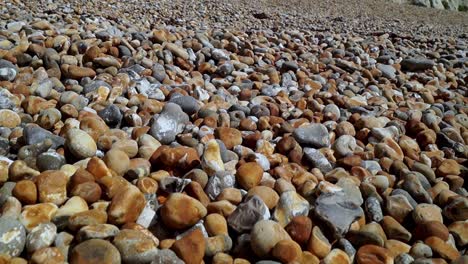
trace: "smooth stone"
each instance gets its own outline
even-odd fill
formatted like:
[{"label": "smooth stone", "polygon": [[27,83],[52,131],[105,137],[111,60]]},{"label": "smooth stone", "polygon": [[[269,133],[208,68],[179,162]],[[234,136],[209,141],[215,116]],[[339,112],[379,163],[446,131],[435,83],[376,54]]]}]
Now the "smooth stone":
[{"label": "smooth stone", "polygon": [[162,249],[158,250],[151,264],[164,264],[168,263],[175,264],[184,264],[184,263],[172,250],[168,249]]},{"label": "smooth stone", "polygon": [[115,264],[121,264],[121,257],[119,252],[117,248],[109,242],[105,240],[97,239],[91,239],[83,242],[74,247],[71,253],[69,260],[70,264],[100,264],[104,263]]},{"label": "smooth stone", "polygon": [[38,155],[36,161],[36,165],[41,172],[48,170],[59,170],[62,166],[66,164],[66,160],[64,156],[52,151],[48,151],[42,153]]},{"label": "smooth stone", "polygon": [[254,252],[257,256],[264,256],[268,254],[279,241],[286,239],[291,239],[288,233],[277,222],[270,220],[263,220],[256,223],[253,228],[251,232],[251,247]]},{"label": "smooth stone", "polygon": [[37,250],[51,246],[55,240],[57,233],[57,227],[52,223],[44,223],[37,226],[30,231],[27,236],[26,241],[26,247],[29,252],[33,252]]},{"label": "smooth stone", "polygon": [[195,113],[200,109],[200,105],[198,101],[194,98],[191,96],[172,96],[169,102],[174,103],[180,106],[183,111],[189,115],[191,115]]},{"label": "smooth stone", "polygon": [[187,195],[179,193],[172,193],[168,198],[164,204],[161,210],[161,216],[164,223],[169,227],[175,229],[182,229],[187,228],[192,226],[196,223],[207,214],[207,209],[197,200]]},{"label": "smooth stone", "polygon": [[126,229],[121,231],[113,238],[113,243],[119,251],[121,255],[122,261],[126,263],[133,263],[137,264],[148,263],[152,261],[155,257],[158,250],[156,245],[154,241],[148,236],[141,232],[137,230]]},{"label": "smooth stone", "polygon": [[13,257],[17,257],[22,253],[25,246],[26,240],[26,231],[23,225],[17,220],[13,218],[7,217],[0,217],[0,254],[5,254]]},{"label": "smooth stone", "polygon": [[400,63],[402,67],[403,70],[413,71],[414,72],[419,71],[423,71],[429,69],[430,69],[435,65],[434,61],[428,59],[420,58],[404,58]]},{"label": "smooth stone", "polygon": [[330,144],[330,140],[329,133],[327,129],[324,125],[320,124],[310,124],[308,125],[302,126],[294,130],[293,135],[297,142],[308,145],[312,147],[317,148],[328,147]]},{"label": "smooth stone", "polygon": [[67,139],[66,144],[67,147],[74,156],[80,159],[88,158],[96,155],[97,147],[96,143],[90,135],[84,131],[76,128],[72,128],[67,132],[66,139]]}]

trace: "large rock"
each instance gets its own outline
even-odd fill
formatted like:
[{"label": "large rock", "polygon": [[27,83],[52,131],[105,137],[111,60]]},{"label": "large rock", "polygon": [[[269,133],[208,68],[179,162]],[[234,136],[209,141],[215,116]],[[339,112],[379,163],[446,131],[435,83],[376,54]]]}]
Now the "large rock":
[{"label": "large rock", "polygon": [[335,236],[340,237],[346,234],[352,222],[358,219],[364,213],[360,206],[352,202],[349,196],[343,191],[332,193],[322,193],[317,199],[315,203],[315,212],[318,217],[326,223],[327,223],[334,233]]},{"label": "large rock", "polygon": [[150,134],[163,144],[168,144],[174,141],[177,135],[183,131],[185,124],[189,122],[189,116],[184,112],[180,106],[174,103],[167,103],[164,107],[162,111],[158,116],[154,118],[153,123],[150,129]]},{"label": "large rock", "polygon": [[270,213],[267,206],[265,204],[258,196],[254,195],[247,198],[243,203],[239,205],[233,213],[227,219],[229,226],[238,232],[243,233],[251,230],[254,224],[261,220],[266,220],[270,218]]}]

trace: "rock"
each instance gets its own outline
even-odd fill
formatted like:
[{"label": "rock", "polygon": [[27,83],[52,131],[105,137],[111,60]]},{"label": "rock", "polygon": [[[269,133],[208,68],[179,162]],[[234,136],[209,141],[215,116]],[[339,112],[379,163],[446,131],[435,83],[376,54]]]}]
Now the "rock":
[{"label": "rock", "polygon": [[368,218],[372,221],[379,222],[383,220],[384,218],[382,210],[380,203],[378,199],[372,196],[371,196],[366,199],[365,204],[365,210]]},{"label": "rock", "polygon": [[120,232],[119,228],[113,225],[107,224],[96,224],[94,225],[88,225],[81,228],[77,234],[77,238],[79,241],[83,241],[91,239],[107,239],[111,238],[115,236]]},{"label": "rock", "polygon": [[13,196],[17,198],[21,203],[26,205],[35,204],[37,200],[37,188],[34,182],[30,180],[22,180],[18,182],[17,182],[12,191]]},{"label": "rock", "polygon": [[309,239],[310,235],[312,231],[312,222],[310,218],[306,216],[294,216],[289,223],[285,228],[285,229],[291,237],[293,240],[302,245],[306,243]]},{"label": "rock", "polygon": [[468,199],[465,197],[460,197],[455,199],[443,208],[443,215],[450,220],[455,221],[463,221],[467,219],[468,219]]},{"label": "rock", "polygon": [[353,222],[363,215],[363,210],[357,205],[353,203],[349,203],[349,199],[344,192],[338,192],[334,193],[322,193],[315,202],[315,212],[318,217],[329,225],[329,226],[333,231],[336,236],[343,236],[348,230],[352,222]]},{"label": "rock", "polygon": [[59,154],[55,152],[51,152],[47,151],[42,153],[38,155],[36,161],[36,165],[41,172],[43,172],[49,170],[59,170],[62,166],[66,164],[66,160],[64,156]]},{"label": "rock", "polygon": [[67,132],[66,139],[67,139],[66,144],[67,147],[74,156],[80,159],[83,159],[94,156],[96,154],[97,148],[96,144],[92,137],[87,133],[79,129],[71,129]]},{"label": "rock", "polygon": [[462,246],[462,247],[468,244],[468,221],[466,220],[464,221],[458,221],[454,222],[448,226],[448,228],[451,234],[453,234],[458,246]]},{"label": "rock", "polygon": [[236,178],[237,182],[245,189],[248,190],[258,185],[260,182],[262,178],[263,174],[263,170],[261,166],[257,163],[255,162],[249,162],[242,165],[237,169]]},{"label": "rock", "polygon": [[207,231],[210,236],[223,235],[223,234],[227,235],[228,233],[228,228],[226,219],[221,215],[219,214],[214,213],[212,214],[207,215],[204,221],[204,225]]},{"label": "rock", "polygon": [[263,220],[256,223],[253,228],[251,232],[251,245],[252,249],[256,255],[260,256],[264,256],[270,252],[273,248],[279,241],[287,239],[291,239],[287,232],[280,225],[274,221],[270,220]]},{"label": "rock", "polygon": [[276,220],[283,226],[286,226],[290,222],[292,218],[302,215],[308,215],[310,207],[309,202],[294,191],[288,191],[290,192],[285,192],[281,194],[279,202],[274,212],[273,217]]},{"label": "rock", "polygon": [[413,219],[414,220],[416,224],[418,224],[430,221],[437,221],[441,223],[443,223],[442,211],[437,205],[431,204],[427,204],[421,203],[423,204],[418,204],[412,213]]},{"label": "rock", "polygon": [[119,252],[116,247],[109,242],[104,240],[98,239],[92,239],[83,242],[74,247],[71,253],[69,260],[70,264],[93,263],[105,263],[116,264],[121,263],[121,257]]},{"label": "rock", "polygon": [[184,262],[179,258],[177,256],[172,250],[166,249],[161,249],[163,250],[158,250],[154,259],[151,263],[152,264],[163,264],[167,263],[176,264],[184,264]]},{"label": "rock", "polygon": [[438,237],[444,241],[446,241],[449,237],[449,231],[445,225],[438,221],[427,221],[417,224],[417,225],[415,229],[413,231],[413,237],[419,240],[424,240],[429,237],[434,236]]},{"label": "rock", "polygon": [[432,60],[420,58],[405,58],[400,63],[403,70],[411,71],[414,72],[419,71],[423,71],[429,69],[431,69],[435,64]]},{"label": "rock", "polygon": [[445,259],[451,261],[453,261],[460,257],[460,254],[457,249],[449,244],[438,237],[434,236],[428,238],[424,241],[427,245],[431,247],[431,249]]},{"label": "rock", "polygon": [[343,135],[339,137],[338,137],[332,145],[332,148],[338,156],[339,157],[345,157],[353,154],[357,146],[355,138],[349,135]]},{"label": "rock", "polygon": [[234,187],[234,185],[236,181],[236,179],[234,175],[230,173],[225,171],[220,171],[222,172],[216,172],[215,176],[210,177],[206,185],[205,190],[208,196],[211,200],[215,200],[218,196],[224,189]]},{"label": "rock", "polygon": [[121,255],[122,261],[125,263],[149,263],[154,259],[157,254],[158,249],[156,245],[152,239],[141,232],[136,230],[125,229],[120,231],[113,240],[113,243],[119,251]]},{"label": "rock", "polygon": [[313,167],[318,168],[323,174],[330,172],[333,168],[331,164],[325,156],[318,150],[311,148],[304,148],[304,155],[307,160],[311,163]]},{"label": "rock", "polygon": [[219,253],[225,252],[229,252],[231,250],[232,246],[232,242],[231,238],[227,235],[216,235],[218,236],[209,237],[205,239],[206,245],[205,252],[205,256],[208,257],[212,257]]},{"label": "rock", "polygon": [[308,242],[307,247],[308,250],[321,259],[327,256],[331,250],[331,245],[327,238],[324,235],[321,230],[318,226],[315,226],[312,230],[311,236]]},{"label": "rock", "polygon": [[1,59],[0,62],[0,80],[3,81],[13,81],[15,78],[18,72],[18,68],[15,65],[8,61],[3,59]]},{"label": "rock", "polygon": [[64,145],[65,143],[65,139],[61,137],[57,136],[46,130],[38,126],[31,125],[27,125],[24,129],[23,132],[23,136],[25,141],[27,145],[32,145],[44,142],[46,139],[50,139],[52,142],[52,148],[56,149],[56,148]]},{"label": "rock", "polygon": [[294,130],[293,135],[297,142],[308,145],[312,147],[317,148],[328,147],[330,144],[329,132],[325,126],[321,124],[310,124],[308,125],[302,126]]},{"label": "rock", "polygon": [[133,222],[137,220],[145,205],[145,198],[138,188],[134,186],[127,186],[113,197],[108,209],[109,219],[110,223],[117,224],[123,224]]},{"label": "rock", "polygon": [[97,113],[109,127],[118,127],[121,123],[123,116],[120,110],[117,106],[113,104],[109,104],[109,105],[99,111],[97,111]]},{"label": "rock", "polygon": [[[15,112],[11,110],[7,109],[1,109],[0,112],[0,127],[14,128],[19,126],[21,123],[21,119],[19,115]],[[1,73],[0,71],[0,75],[1,77]],[[1,72],[1,68],[0,70]]]},{"label": "rock", "polygon": [[389,214],[391,216],[399,222],[402,223],[408,214],[412,212],[413,208],[411,204],[409,203],[407,198],[403,195],[397,194],[398,195],[393,195],[387,198],[386,207],[387,211]]},{"label": "rock", "polygon": [[37,204],[24,206],[19,220],[27,230],[31,230],[35,227],[42,223],[50,222],[57,212],[58,209],[56,205],[52,203],[41,203]]},{"label": "rock", "polygon": [[440,176],[444,177],[450,175],[459,175],[460,173],[460,166],[455,160],[449,159],[445,159],[440,165],[437,169],[436,173],[437,173],[438,176]]},{"label": "rock", "polygon": [[26,240],[26,231],[23,225],[17,220],[13,218],[2,216],[4,217],[0,217],[0,254],[5,254],[9,256],[15,257],[19,256],[22,252],[25,246]]},{"label": "rock", "polygon": [[365,245],[358,249],[356,257],[357,263],[362,264],[372,263],[373,264],[389,264],[393,263],[393,259],[390,257],[389,252],[387,249],[378,246],[372,245]]},{"label": "rock", "polygon": [[300,260],[302,256],[302,252],[301,248],[295,241],[291,240],[282,240],[275,244],[275,245],[272,250],[271,254],[277,259],[281,261],[283,263],[289,263]]},{"label": "rock", "polygon": [[66,190],[68,178],[62,171],[46,171],[38,175],[36,179],[36,183],[38,191],[38,198],[41,203],[53,203],[57,205],[63,204],[67,198],[67,190]]},{"label": "rock", "polygon": [[29,232],[26,238],[26,247],[29,252],[34,252],[40,249],[45,248],[51,246],[55,239],[57,234],[57,227],[52,223],[44,223],[38,225]]},{"label": "rock", "polygon": [[178,229],[182,229],[187,228],[192,226],[196,223],[202,218],[206,216],[207,210],[200,202],[189,196],[179,193],[172,193],[168,198],[161,209],[161,216],[163,221],[169,228]]},{"label": "rock", "polygon": [[184,113],[179,105],[172,103],[167,103],[160,114],[154,118],[153,123],[150,129],[150,134],[163,144],[168,144],[174,141],[176,136],[182,132],[186,124],[189,120],[188,114]]},{"label": "rock", "polygon": [[409,252],[412,257],[416,259],[421,258],[425,258],[432,257],[433,253],[431,248],[427,245],[422,242],[418,242],[414,244],[413,245]]},{"label": "rock", "polygon": [[377,64],[377,69],[378,69],[382,72],[382,76],[389,79],[394,79],[396,76],[396,72],[395,68],[394,68],[390,65],[381,64]]},{"label": "rock", "polygon": [[230,227],[236,231],[240,233],[244,233],[249,231],[253,228],[254,224],[262,220],[266,220],[270,218],[270,213],[267,207],[263,202],[257,195],[249,197],[235,209],[233,213],[228,216],[227,221]]},{"label": "rock", "polygon": [[247,196],[247,197],[256,195],[257,196],[265,203],[270,210],[274,208],[278,203],[279,199],[279,195],[271,188],[266,186],[255,186],[248,191]]},{"label": "rock", "polygon": [[223,127],[219,127],[215,129],[215,136],[222,141],[228,150],[230,150],[234,148],[234,146],[240,145],[243,141],[241,133],[239,130],[233,128]]},{"label": "rock", "polygon": [[399,254],[401,255],[396,256],[394,260],[395,264],[410,264],[414,262],[414,258],[410,255],[406,253]]},{"label": "rock", "polygon": [[198,264],[202,262],[205,252],[206,245],[205,240],[202,233],[199,228],[195,230],[186,235],[182,238],[174,242],[173,246],[171,248],[178,256],[183,261],[188,264]]},{"label": "rock", "polygon": [[61,253],[59,249],[55,247],[49,247],[45,248],[42,248],[34,252],[31,257],[31,263],[37,264],[44,263],[57,264],[64,263],[65,261],[65,256]]},{"label": "rock", "polygon": [[406,242],[409,242],[412,236],[412,235],[408,230],[392,217],[390,216],[384,216],[382,221],[381,224],[386,234],[389,239],[394,239]]},{"label": "rock", "polygon": [[192,114],[197,113],[200,108],[200,104],[199,103],[196,99],[191,96],[172,96],[169,102],[174,103],[180,106],[183,111],[189,115],[194,115]]},{"label": "rock", "polygon": [[219,171],[224,171],[224,164],[222,158],[221,159],[220,147],[216,140],[212,139],[213,140],[209,140],[205,145],[205,148],[201,163],[203,168],[207,173],[211,175]]},{"label": "rock", "polygon": [[336,263],[343,264],[350,264],[352,263],[351,260],[347,254],[347,253],[342,250],[338,249],[332,249],[329,254],[322,260],[324,264],[332,264]]}]

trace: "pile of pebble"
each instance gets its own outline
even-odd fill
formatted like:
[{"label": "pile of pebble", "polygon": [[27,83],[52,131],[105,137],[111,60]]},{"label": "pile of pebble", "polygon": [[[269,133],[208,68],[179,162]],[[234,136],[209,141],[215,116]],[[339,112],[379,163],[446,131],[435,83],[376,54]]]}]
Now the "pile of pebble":
[{"label": "pile of pebble", "polygon": [[468,172],[467,42],[463,39],[414,38],[382,33],[369,35],[287,30],[230,31],[219,29],[194,30],[174,27],[140,30],[107,19],[57,12],[21,20],[5,13],[0,23],[0,263],[133,263],[190,263],[230,263],[385,264],[468,263],[468,194],[464,180]]}]

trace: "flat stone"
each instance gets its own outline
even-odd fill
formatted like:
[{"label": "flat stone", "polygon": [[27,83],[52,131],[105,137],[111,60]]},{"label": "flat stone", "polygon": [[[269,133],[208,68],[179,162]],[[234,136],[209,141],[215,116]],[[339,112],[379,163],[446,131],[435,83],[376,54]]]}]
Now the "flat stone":
[{"label": "flat stone", "polygon": [[348,196],[343,192],[338,192],[334,193],[322,193],[315,202],[315,212],[318,217],[328,224],[333,231],[335,236],[341,237],[346,234],[352,222],[353,222],[363,215],[363,211],[361,207],[349,201]]}]

